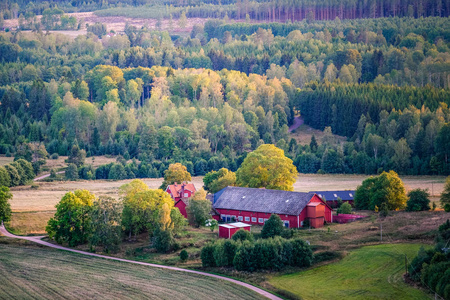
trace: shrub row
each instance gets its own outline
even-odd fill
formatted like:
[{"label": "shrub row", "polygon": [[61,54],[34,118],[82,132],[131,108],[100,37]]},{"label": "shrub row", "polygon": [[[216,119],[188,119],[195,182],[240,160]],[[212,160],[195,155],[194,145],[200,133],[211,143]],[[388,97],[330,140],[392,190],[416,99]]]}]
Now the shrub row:
[{"label": "shrub row", "polygon": [[205,267],[234,267],[236,270],[252,272],[258,270],[279,270],[287,266],[306,267],[310,266],[313,260],[313,256],[311,248],[305,241],[298,239],[287,240],[280,237],[265,239],[260,239],[254,242],[247,240],[242,241],[226,240],[220,240],[216,242],[205,245],[201,252],[202,265]]}]

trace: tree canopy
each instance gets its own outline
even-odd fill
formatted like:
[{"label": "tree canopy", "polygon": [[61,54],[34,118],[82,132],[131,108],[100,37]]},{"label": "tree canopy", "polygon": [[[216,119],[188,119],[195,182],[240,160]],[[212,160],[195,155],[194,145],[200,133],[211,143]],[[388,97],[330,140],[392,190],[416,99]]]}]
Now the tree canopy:
[{"label": "tree canopy", "polygon": [[366,209],[375,210],[376,207],[381,208],[384,204],[388,210],[396,210],[405,208],[407,199],[405,189],[402,180],[399,178],[397,173],[393,171],[385,172],[375,177],[370,177],[362,182],[362,185],[357,187],[354,200],[355,206],[359,209]]},{"label": "tree canopy", "polygon": [[284,154],[284,151],[271,144],[263,144],[254,151],[249,153],[236,173],[236,183],[238,186],[247,187],[258,188],[262,187],[270,189],[276,189],[280,190],[293,191],[293,185],[296,181],[298,173],[291,159],[287,158]]},{"label": "tree canopy", "polygon": [[91,220],[89,216],[95,199],[95,196],[86,190],[77,190],[74,192],[69,192],[65,194],[61,200],[56,206],[57,210],[54,217],[49,220],[46,230],[50,237],[60,244],[64,243],[68,243],[69,246],[75,246],[86,242],[91,231]]},{"label": "tree canopy", "polygon": [[166,190],[167,186],[176,183],[181,183],[185,181],[191,181],[191,175],[187,170],[186,166],[185,166],[180,163],[177,163],[169,165],[168,169],[164,172],[164,180],[160,188],[163,190]]}]

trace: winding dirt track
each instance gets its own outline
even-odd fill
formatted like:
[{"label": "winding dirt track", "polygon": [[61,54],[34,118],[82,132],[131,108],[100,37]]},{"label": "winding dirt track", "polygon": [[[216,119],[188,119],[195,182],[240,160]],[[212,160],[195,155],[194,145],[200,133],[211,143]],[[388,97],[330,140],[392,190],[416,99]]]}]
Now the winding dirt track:
[{"label": "winding dirt track", "polygon": [[201,275],[215,278],[227,281],[247,288],[269,299],[278,300],[282,300],[282,299],[268,292],[256,287],[246,283],[233,279],[221,276],[203,272],[180,268],[135,261],[107,256],[78,250],[72,249],[57,245],[46,242],[41,240],[44,236],[17,236],[12,234],[8,232],[2,223],[0,227],[0,233],[6,237],[22,239],[37,243],[46,246],[53,248],[95,257],[112,260],[131,263],[146,266],[165,269],[182,272],[197,274]]}]

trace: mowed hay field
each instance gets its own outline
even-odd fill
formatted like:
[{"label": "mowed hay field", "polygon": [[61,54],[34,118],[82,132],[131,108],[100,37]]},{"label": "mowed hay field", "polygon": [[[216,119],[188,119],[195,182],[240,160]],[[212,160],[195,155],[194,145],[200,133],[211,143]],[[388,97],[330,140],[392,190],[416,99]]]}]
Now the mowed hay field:
[{"label": "mowed hay field", "polygon": [[[28,186],[15,187],[11,189],[13,196],[11,203],[13,214],[10,229],[19,234],[41,234],[45,233],[45,226],[55,210],[55,206],[60,200],[65,193],[79,189],[86,189],[98,196],[108,196],[119,199],[118,190],[120,186],[132,180],[112,181],[105,180],[85,181],[81,180],[79,181],[47,182],[35,182],[40,187],[37,189],[32,189]],[[351,190],[356,188],[368,175],[330,175],[308,174],[300,174],[297,181],[294,185],[294,190],[304,192],[310,191],[331,190]],[[433,176],[401,176],[408,191],[415,188],[427,188],[436,196],[442,192],[445,180],[445,177]],[[142,179],[151,188],[155,189],[159,187],[164,179],[161,178]],[[192,181],[198,189],[203,186],[203,177],[193,177]],[[94,163],[105,163],[110,159],[104,158],[95,158]],[[54,166],[63,164],[64,157],[54,162]],[[438,200],[437,196],[434,200]]]},{"label": "mowed hay field", "polygon": [[[12,243],[0,245],[0,299],[161,299],[210,299],[218,295],[226,299],[262,299],[262,297],[246,288],[221,280],[198,275],[136,265],[130,263],[110,261],[105,259],[94,258],[46,248],[28,247]],[[8,239],[1,237],[0,243],[4,242],[8,243]]]},{"label": "mowed hay field", "polygon": [[403,281],[405,253],[410,261],[415,257],[421,246],[420,244],[390,244],[365,247],[352,251],[341,261],[302,272],[274,277],[268,282],[276,288],[289,291],[304,299],[427,299],[431,298],[424,292],[408,285]]}]

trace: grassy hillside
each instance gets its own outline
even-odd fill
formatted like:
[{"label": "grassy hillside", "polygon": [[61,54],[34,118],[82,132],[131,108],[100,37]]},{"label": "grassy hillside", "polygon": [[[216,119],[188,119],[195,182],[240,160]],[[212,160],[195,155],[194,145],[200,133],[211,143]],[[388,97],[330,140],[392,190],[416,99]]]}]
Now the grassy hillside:
[{"label": "grassy hillside", "polygon": [[392,244],[365,247],[351,252],[341,261],[303,272],[275,277],[270,280],[271,284],[277,288],[289,291],[305,299],[428,299],[427,294],[404,283],[402,276],[405,271],[404,262],[404,253],[411,259],[416,255],[421,245],[417,244]]},{"label": "grassy hillside", "polygon": [[20,246],[13,241],[8,245],[9,240],[2,237],[0,241],[0,278],[2,278],[0,288],[0,299],[6,298],[26,299],[137,299],[210,299],[217,295],[227,299],[261,299],[261,297],[247,289],[230,283],[197,275],[183,273],[105,260],[97,258],[91,258],[80,255],[54,250]]}]

